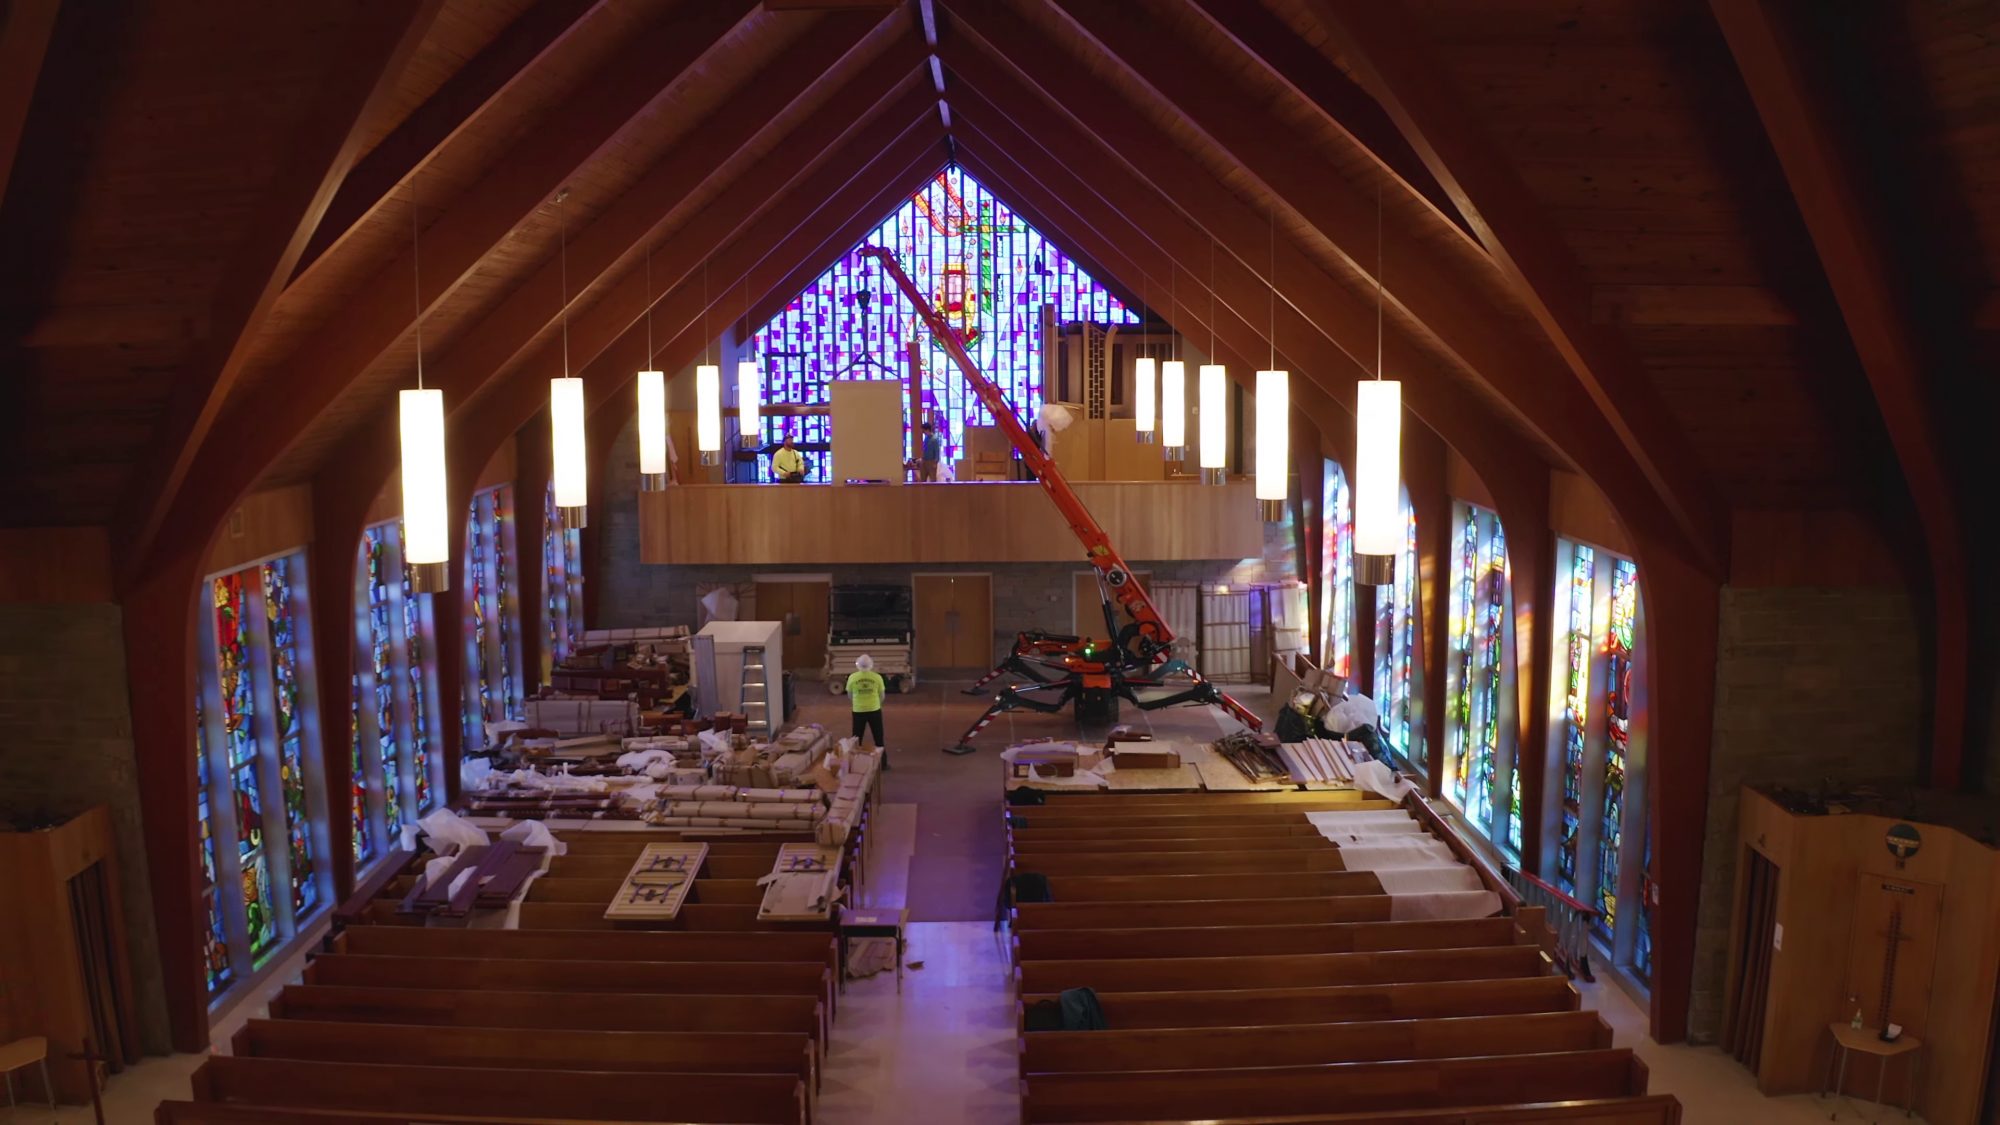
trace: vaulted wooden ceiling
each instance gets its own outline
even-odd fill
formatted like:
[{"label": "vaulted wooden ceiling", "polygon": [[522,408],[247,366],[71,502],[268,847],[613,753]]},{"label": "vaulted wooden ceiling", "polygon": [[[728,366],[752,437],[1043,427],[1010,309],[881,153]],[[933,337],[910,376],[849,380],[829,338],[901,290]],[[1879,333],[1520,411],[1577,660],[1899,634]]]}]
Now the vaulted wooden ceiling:
[{"label": "vaulted wooden ceiling", "polygon": [[1767,0],[1423,0],[1407,5],[1325,0],[424,0],[384,5],[13,0],[0,36],[0,264],[10,288],[0,316],[0,525],[111,524],[133,567],[157,550],[197,548],[246,490],[303,480],[373,493],[393,470],[393,392],[415,383],[419,319],[426,382],[445,388],[454,428],[503,435],[532,417],[562,361],[560,322],[567,288],[569,361],[601,404],[620,397],[646,354],[673,370],[720,330],[768,315],[941,165],[959,160],[1108,281],[1247,369],[1274,351],[1301,377],[1300,409],[1332,431],[1376,353],[1376,282],[1383,284],[1386,362],[1421,418],[1483,473],[1523,462],[1581,470],[1639,533],[1720,574],[1732,508],[1915,509],[1936,549],[1964,539],[1935,356],[1994,357],[2000,236],[2000,7],[1970,0],[1857,6],[1868,14]]}]

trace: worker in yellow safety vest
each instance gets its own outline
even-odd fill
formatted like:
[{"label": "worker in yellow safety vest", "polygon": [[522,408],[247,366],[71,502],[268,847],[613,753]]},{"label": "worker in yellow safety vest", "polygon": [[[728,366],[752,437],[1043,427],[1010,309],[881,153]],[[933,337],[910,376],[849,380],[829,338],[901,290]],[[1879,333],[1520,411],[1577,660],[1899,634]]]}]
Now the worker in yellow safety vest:
[{"label": "worker in yellow safety vest", "polygon": [[874,670],[874,663],[871,656],[864,654],[856,658],[855,671],[851,673],[846,683],[846,692],[851,700],[852,712],[852,736],[859,742],[865,732],[872,733],[875,746],[883,751],[882,768],[887,769],[889,765],[885,742],[882,710],[885,687],[883,677]]},{"label": "worker in yellow safety vest", "polygon": [[792,439],[788,436],[783,439],[780,449],[772,455],[772,464],[774,475],[779,483],[803,483],[805,472],[805,464],[802,452],[795,448]]}]

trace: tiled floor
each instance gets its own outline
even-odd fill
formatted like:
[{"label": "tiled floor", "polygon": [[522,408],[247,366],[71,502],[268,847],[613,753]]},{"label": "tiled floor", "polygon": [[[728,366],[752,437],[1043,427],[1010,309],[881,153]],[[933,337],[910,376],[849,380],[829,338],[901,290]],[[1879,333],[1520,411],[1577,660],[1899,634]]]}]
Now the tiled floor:
[{"label": "tiled floor", "polygon": [[[1000,854],[997,749],[1021,738],[1075,732],[1067,716],[1007,716],[981,738],[982,753],[960,758],[939,753],[982,708],[981,701],[956,694],[959,685],[928,684],[911,696],[890,696],[886,719],[894,763],[876,819],[867,899],[871,905],[910,904],[912,912],[906,968],[901,993],[891,973],[850,983],[835,1030],[816,1120],[824,1125],[1011,1125],[1018,1120],[1014,1014],[1004,935],[992,932],[990,911]],[[1645,1036],[1646,1013],[1615,983],[1582,986],[1586,1005],[1599,1010],[1614,1029],[1616,1045],[1633,1047],[1651,1068],[1651,1089],[1680,1097],[1687,1125],[1783,1125],[1825,1120],[1837,1108],[1839,1121],[1907,1121],[1901,1113],[1801,1096],[1767,1099],[1759,1094],[1749,1073],[1717,1049],[1658,1045]],[[148,1060],[115,1079],[106,1095],[106,1120],[116,1125],[143,1125],[158,1100],[187,1097],[189,1076],[201,1055]],[[1204,708],[1126,715],[1164,735],[1213,737],[1216,722]],[[0,1125],[83,1125],[93,1119],[87,1109],[67,1107],[55,1113],[24,1107]],[[847,700],[815,694],[802,701],[800,719],[845,728]],[[261,1005],[247,1004],[216,1034],[220,1043]],[[1269,705],[1259,693],[1247,693],[1253,706]]]}]

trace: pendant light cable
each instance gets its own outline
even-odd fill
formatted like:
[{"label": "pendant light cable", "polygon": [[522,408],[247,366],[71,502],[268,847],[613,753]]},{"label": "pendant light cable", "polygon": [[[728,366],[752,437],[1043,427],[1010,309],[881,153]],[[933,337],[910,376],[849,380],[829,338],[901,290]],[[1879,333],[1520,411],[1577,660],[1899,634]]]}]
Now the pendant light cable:
[{"label": "pendant light cable", "polygon": [[569,189],[563,188],[556,197],[559,218],[560,260],[560,270],[562,298],[561,317],[563,361],[564,378],[570,377],[569,354],[566,230],[566,202]]},{"label": "pendant light cable", "polygon": [[1268,280],[1270,306],[1270,369],[1276,369],[1276,357],[1275,310],[1276,301],[1275,282],[1275,228],[1276,206],[1274,201],[1270,215],[1269,272]]},{"label": "pendant light cable", "polygon": [[1210,311],[1211,345],[1209,356],[1209,363],[1217,362],[1217,326],[1215,310],[1216,305],[1215,290],[1215,259],[1216,243],[1212,237],[1208,282],[1210,293]]},{"label": "pendant light cable", "polygon": [[1378,256],[1376,276],[1377,280],[1377,345],[1376,380],[1381,381],[1383,374],[1383,250],[1382,205],[1381,189],[1378,181],[1377,188],[1377,230]]},{"label": "pendant light cable", "polygon": [[644,254],[644,283],[646,306],[645,320],[646,330],[646,353],[642,368],[651,368],[654,361],[653,318],[653,300],[651,286],[650,261],[651,252],[649,248]]},{"label": "pendant light cable", "polygon": [[410,205],[412,236],[413,279],[413,322],[415,330],[416,360],[416,372],[419,391],[424,389],[424,377],[423,362],[424,355],[422,330],[423,312],[421,295],[420,237],[417,204],[417,175],[414,171],[411,178]]},{"label": "pendant light cable", "polygon": [[708,287],[708,260],[705,256],[702,265],[703,304],[701,315],[701,330],[704,337],[704,347],[703,358],[705,366],[711,362],[712,347],[713,341],[708,337],[707,328],[707,315],[709,310]]}]

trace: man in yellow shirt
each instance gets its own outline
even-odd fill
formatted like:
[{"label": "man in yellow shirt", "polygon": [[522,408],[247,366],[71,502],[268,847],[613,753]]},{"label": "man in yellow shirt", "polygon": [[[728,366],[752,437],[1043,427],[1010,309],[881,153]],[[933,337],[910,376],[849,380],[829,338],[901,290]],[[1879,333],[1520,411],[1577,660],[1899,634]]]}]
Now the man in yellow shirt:
[{"label": "man in yellow shirt", "polygon": [[803,483],[806,466],[801,452],[795,448],[791,437],[787,436],[783,439],[780,449],[773,454],[772,461],[773,471],[778,483]]},{"label": "man in yellow shirt", "polygon": [[883,677],[875,671],[872,657],[864,653],[855,660],[855,672],[850,674],[846,684],[846,691],[851,701],[852,713],[852,736],[859,741],[865,732],[872,733],[875,746],[883,752],[882,767],[887,770],[889,763],[885,742],[882,709],[885,686]]}]

